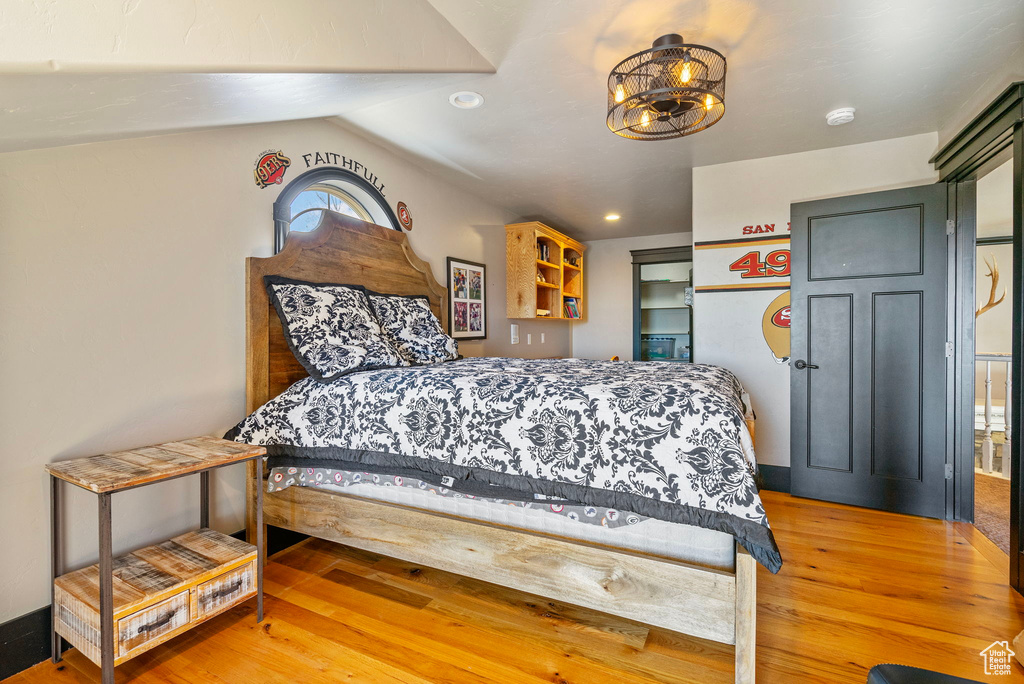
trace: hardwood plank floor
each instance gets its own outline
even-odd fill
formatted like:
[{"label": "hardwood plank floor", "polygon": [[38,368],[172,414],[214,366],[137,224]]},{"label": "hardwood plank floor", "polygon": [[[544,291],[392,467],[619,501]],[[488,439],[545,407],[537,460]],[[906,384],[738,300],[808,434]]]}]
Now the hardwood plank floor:
[{"label": "hardwood plank floor", "polygon": [[[251,601],[117,668],[118,682],[247,684],[313,682],[451,683],[666,684],[732,682],[732,647],[693,638],[319,540],[309,540],[274,557],[266,568],[266,621],[256,626]],[[777,576],[758,568],[758,682],[864,682],[872,664],[893,662],[926,667],[977,680],[1024,682],[1024,669],[1015,663],[1012,677],[985,677],[979,652],[993,641],[1012,639],[1024,625],[1024,600],[1008,587],[1006,556],[972,527],[796,498],[768,491],[762,494],[786,565]],[[59,666],[46,662],[5,681],[11,684],[98,682],[100,670],[72,649]]]}]

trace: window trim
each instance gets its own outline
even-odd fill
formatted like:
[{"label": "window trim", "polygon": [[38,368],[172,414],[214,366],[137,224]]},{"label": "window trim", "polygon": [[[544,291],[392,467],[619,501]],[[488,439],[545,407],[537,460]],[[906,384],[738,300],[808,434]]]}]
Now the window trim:
[{"label": "window trim", "polygon": [[291,220],[291,205],[300,193],[316,185],[340,180],[354,185],[367,192],[390,221],[391,225],[386,227],[401,232],[399,221],[387,201],[377,189],[365,179],[353,172],[339,167],[319,167],[302,173],[290,182],[280,193],[273,206],[273,215],[275,227],[275,255],[283,249]]}]

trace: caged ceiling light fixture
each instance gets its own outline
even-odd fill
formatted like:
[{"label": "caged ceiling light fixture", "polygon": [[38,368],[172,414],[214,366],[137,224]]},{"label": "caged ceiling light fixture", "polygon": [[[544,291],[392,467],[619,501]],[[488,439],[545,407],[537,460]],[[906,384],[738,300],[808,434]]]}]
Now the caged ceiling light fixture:
[{"label": "caged ceiling light fixture", "polygon": [[724,114],[726,60],[720,52],[704,46],[685,44],[681,35],[668,33],[654,41],[651,49],[632,55],[618,64],[609,75],[607,126],[613,133],[633,140],[658,140],[685,136],[704,130],[720,120]]}]

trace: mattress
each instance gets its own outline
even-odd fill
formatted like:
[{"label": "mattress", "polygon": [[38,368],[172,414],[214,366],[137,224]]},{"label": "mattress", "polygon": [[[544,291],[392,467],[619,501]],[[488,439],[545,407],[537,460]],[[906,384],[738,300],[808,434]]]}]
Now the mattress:
[{"label": "mattress", "polygon": [[[353,373],[327,385],[305,377],[253,413],[227,434],[228,439],[266,447],[270,468],[325,469],[450,481],[447,487],[472,496],[471,487],[496,487],[510,492],[496,498],[544,497],[582,506],[629,512],[648,519],[630,544],[615,541],[621,529],[593,541],[678,557],[679,552],[651,548],[646,539],[660,526],[666,541],[674,540],[673,526],[694,526],[732,536],[772,573],[783,564],[755,485],[756,465],[739,381],[728,370],[709,365],[558,360],[475,358],[418,367],[383,369]],[[673,525],[655,526],[654,519]]]},{"label": "mattress", "polygon": [[[298,483],[292,486],[310,486],[322,490],[407,506],[426,511],[444,514],[628,550],[661,556],[680,561],[717,569],[732,571],[735,565],[735,543],[732,535],[699,527],[644,517],[636,523],[615,527],[587,523],[547,511],[542,507],[528,507],[468,497],[441,496],[427,488],[383,486],[371,483],[341,486],[328,482]],[[629,512],[621,511],[622,516],[629,517]]]}]

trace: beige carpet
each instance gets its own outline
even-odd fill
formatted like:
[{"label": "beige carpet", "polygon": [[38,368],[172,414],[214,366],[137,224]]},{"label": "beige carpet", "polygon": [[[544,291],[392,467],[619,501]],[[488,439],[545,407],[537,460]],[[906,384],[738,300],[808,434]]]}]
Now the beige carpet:
[{"label": "beige carpet", "polygon": [[975,473],[975,525],[984,535],[1009,555],[1010,481],[1001,477]]}]

